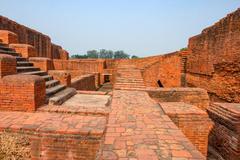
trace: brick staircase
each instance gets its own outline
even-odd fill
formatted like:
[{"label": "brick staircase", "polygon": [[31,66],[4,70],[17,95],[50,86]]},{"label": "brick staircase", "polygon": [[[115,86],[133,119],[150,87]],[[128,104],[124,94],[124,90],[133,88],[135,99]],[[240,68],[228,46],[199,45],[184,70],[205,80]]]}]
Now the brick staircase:
[{"label": "brick staircase", "polygon": [[142,77],[140,69],[138,69],[135,65],[129,64],[120,63],[117,67],[116,80],[114,84],[114,89],[144,89],[146,87],[144,83],[143,77]]},{"label": "brick staircase", "polygon": [[30,62],[25,58],[19,56],[20,54],[14,51],[14,49],[9,48],[8,45],[1,43],[0,44],[0,54],[7,54],[16,57],[17,65],[16,70],[17,68],[17,74],[30,75],[36,75],[40,76],[45,80],[46,84],[46,103],[53,104],[61,104],[65,101],[71,97],[76,94],[76,90],[73,88],[69,88],[64,85],[61,85],[59,81],[58,80],[54,80],[52,76],[48,75],[48,73],[44,71],[41,71],[40,68],[35,67],[34,68],[33,63]]}]

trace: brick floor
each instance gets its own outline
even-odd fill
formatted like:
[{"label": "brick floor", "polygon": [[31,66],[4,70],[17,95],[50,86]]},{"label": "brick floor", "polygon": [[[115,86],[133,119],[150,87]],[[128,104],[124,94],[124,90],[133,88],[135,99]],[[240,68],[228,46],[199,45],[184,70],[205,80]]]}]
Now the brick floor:
[{"label": "brick floor", "polygon": [[4,130],[13,131],[30,131],[34,132],[63,134],[84,135],[86,134],[91,135],[98,136],[102,136],[104,132],[106,123],[106,118],[104,117],[86,116],[74,115],[70,114],[50,113],[45,112],[37,113],[15,112],[0,112],[0,131]]},{"label": "brick floor", "polygon": [[167,115],[165,115],[157,103],[149,97],[146,92],[138,91],[125,91],[117,90],[113,92],[112,109],[110,113],[107,128],[101,159],[106,160],[113,160],[117,159],[122,160],[137,160],[178,159],[205,159],[202,154],[198,151],[196,149],[170,119]]},{"label": "brick floor", "polygon": [[68,113],[82,115],[87,115],[102,116],[106,116],[109,114],[110,110],[110,106],[111,96],[107,95],[99,95],[94,93],[92,94],[88,94],[92,92],[81,92],[85,94],[78,94],[74,96],[67,101],[62,105],[59,106],[55,105],[47,105],[42,107],[37,110],[40,112],[49,112],[64,113]]}]

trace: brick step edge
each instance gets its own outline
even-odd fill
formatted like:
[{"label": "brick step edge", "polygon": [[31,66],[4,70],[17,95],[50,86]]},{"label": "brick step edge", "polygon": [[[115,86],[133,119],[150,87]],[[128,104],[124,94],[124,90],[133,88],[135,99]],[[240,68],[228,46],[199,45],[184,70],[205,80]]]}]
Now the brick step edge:
[{"label": "brick step edge", "polygon": [[60,105],[62,104],[73,96],[77,94],[77,93],[76,89],[72,88],[67,88],[59,92],[52,97],[51,96],[48,100],[48,104],[51,105]]}]

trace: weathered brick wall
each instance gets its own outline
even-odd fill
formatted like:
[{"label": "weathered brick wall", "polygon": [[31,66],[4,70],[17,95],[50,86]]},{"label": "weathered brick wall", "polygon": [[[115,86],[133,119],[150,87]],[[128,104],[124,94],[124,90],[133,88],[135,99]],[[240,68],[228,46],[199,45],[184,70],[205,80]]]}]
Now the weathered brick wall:
[{"label": "weathered brick wall", "polygon": [[7,111],[29,111],[27,112],[35,111],[37,108],[45,103],[45,83],[44,79],[38,76],[30,75],[9,75],[11,76],[6,76],[1,79],[0,82],[0,110]]},{"label": "weathered brick wall", "polygon": [[[164,87],[178,87],[182,86],[183,82],[182,76],[183,68],[182,57],[179,52],[174,52],[168,54],[148,57],[135,59],[119,60],[111,61],[107,60],[106,62],[107,66],[113,69],[120,63],[129,64],[133,64],[139,68],[140,70],[141,68],[142,75],[146,86],[149,87],[159,87],[157,81],[160,80]],[[113,79],[115,78],[114,76]]]},{"label": "weathered brick wall", "polygon": [[[29,28],[23,25],[17,23],[5,17],[1,16],[0,17],[0,30],[8,30],[18,35],[18,43],[13,36],[9,36],[11,39],[11,43],[15,43],[28,44],[34,46],[34,49],[35,47],[37,53],[36,56],[39,57],[44,57],[61,59],[68,59],[68,55],[66,58],[66,54],[62,54],[62,49],[61,47],[51,43],[51,41],[50,37],[39,32]],[[5,38],[3,42],[5,42],[10,41],[6,39]],[[59,50],[55,48],[60,48],[60,50]],[[0,36],[1,38],[1,33]]]},{"label": "weathered brick wall", "polygon": [[71,75],[68,71],[64,70],[49,70],[48,73],[49,75],[53,76],[53,78],[59,81],[60,81],[60,83],[64,85],[69,86],[71,85],[71,79],[72,79]]},{"label": "weathered brick wall", "polygon": [[166,103],[159,103],[161,107],[164,111],[186,136],[196,147],[203,155],[207,157],[208,149],[208,139],[209,133],[212,127],[212,123],[206,112],[202,110],[195,106],[180,102],[168,102]]},{"label": "weathered brick wall", "polygon": [[152,98],[159,102],[182,102],[196,106],[201,109],[204,110],[206,110],[209,106],[209,97],[206,90],[199,88],[157,88],[155,89],[150,89],[146,90],[150,96]]},{"label": "weathered brick wall", "polygon": [[73,80],[72,78],[71,84],[71,88],[72,87],[78,90],[94,90],[92,91],[96,90],[95,81],[95,75],[93,74],[87,74],[89,75],[84,75],[77,77],[76,76]]},{"label": "weathered brick wall", "polygon": [[104,74],[104,69],[106,66],[105,60],[95,60],[97,59],[91,60],[56,60],[57,59],[53,60],[53,65],[55,70],[68,70],[71,72],[72,70],[73,77],[75,77],[75,73],[86,73],[99,73],[100,79],[100,84],[102,84],[104,83],[104,79],[103,72]]},{"label": "weathered brick wall", "polygon": [[189,86],[194,86],[204,88],[208,91],[213,100],[220,101],[236,102],[239,103],[240,92],[239,77],[240,69],[239,65],[240,59],[240,35],[240,8],[238,10],[230,14],[212,26],[202,31],[200,35],[190,38],[188,48],[191,53],[188,57],[187,64],[187,82]]},{"label": "weathered brick wall", "polygon": [[210,134],[209,139],[209,145],[212,146],[216,153],[217,153],[227,160],[239,160],[240,154],[240,104],[234,103],[212,103],[208,110],[208,113],[210,117],[213,121],[214,122],[214,126]]},{"label": "weathered brick wall", "polygon": [[15,74],[17,73],[16,68],[16,58],[12,56],[3,54],[2,55],[0,51],[0,79],[5,76]]},{"label": "weathered brick wall", "polygon": [[181,85],[181,67],[182,69],[181,62],[181,58],[178,54],[178,52],[174,52],[176,53],[173,53],[160,57],[159,68],[158,76],[160,80],[164,87],[180,87]]},{"label": "weathered brick wall", "polygon": [[18,43],[18,37],[15,33],[5,30],[0,30],[0,38],[1,42],[7,44],[14,43]]},{"label": "weathered brick wall", "polygon": [[37,55],[36,50],[33,46],[26,44],[10,44],[9,47],[14,49],[17,53],[20,53],[20,56],[25,57],[23,58],[36,57]]},{"label": "weathered brick wall", "polygon": [[[38,112],[34,113],[18,112],[0,112],[0,133],[5,132],[18,134],[22,134],[29,138],[30,145],[28,148],[30,149],[31,159],[38,160],[46,159],[51,160],[68,160],[72,159],[81,160],[95,160],[97,156],[100,147],[103,140],[104,132],[106,128],[105,126],[107,121],[105,116],[82,116],[77,114],[55,113]],[[21,159],[29,159],[24,157]],[[11,144],[15,144],[12,141]],[[17,157],[13,157],[17,159]]]},{"label": "weathered brick wall", "polygon": [[33,57],[29,58],[29,61],[34,64],[35,67],[39,68],[43,71],[47,71],[46,72],[49,70],[53,69],[53,66],[52,59],[43,57]]},{"label": "weathered brick wall", "polygon": [[101,140],[99,138],[95,139],[90,136],[82,139],[78,136],[67,136],[61,135],[63,136],[56,135],[54,138],[54,136],[50,134],[51,135],[44,135],[43,137],[39,136],[32,136],[32,142],[31,140],[32,146],[31,155],[31,159],[37,160],[48,159],[56,159],[60,160],[73,159],[84,160],[88,159],[91,160],[95,160],[98,151],[100,147]]}]

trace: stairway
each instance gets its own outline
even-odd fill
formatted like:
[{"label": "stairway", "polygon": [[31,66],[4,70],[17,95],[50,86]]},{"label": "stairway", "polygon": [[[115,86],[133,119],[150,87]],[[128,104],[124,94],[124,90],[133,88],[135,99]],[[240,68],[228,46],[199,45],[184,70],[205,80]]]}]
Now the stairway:
[{"label": "stairway", "polygon": [[138,69],[135,65],[129,64],[119,63],[117,67],[116,79],[114,85],[114,89],[136,89],[136,90],[140,89],[144,89],[145,87],[144,81],[142,76],[141,73],[140,69]]},{"label": "stairway", "polygon": [[35,67],[34,68],[33,63],[30,62],[25,58],[19,56],[20,54],[14,51],[14,49],[9,48],[6,44],[0,43],[0,54],[7,54],[16,57],[17,65],[16,70],[17,68],[17,74],[28,75],[36,75],[40,76],[45,80],[46,84],[46,103],[50,104],[59,105],[71,97],[76,94],[76,90],[73,88],[69,88],[64,85],[61,85],[59,81],[58,80],[54,80],[52,76],[48,75],[48,73],[44,71],[41,71],[40,68]]}]

